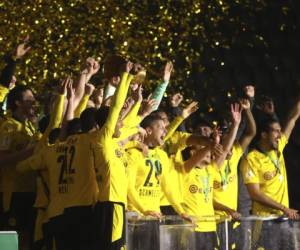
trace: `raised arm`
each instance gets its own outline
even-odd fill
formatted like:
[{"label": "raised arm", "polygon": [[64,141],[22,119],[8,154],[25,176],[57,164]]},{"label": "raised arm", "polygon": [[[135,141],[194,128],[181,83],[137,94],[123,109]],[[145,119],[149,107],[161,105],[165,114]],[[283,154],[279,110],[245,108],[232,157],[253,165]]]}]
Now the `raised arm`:
[{"label": "raised arm", "polygon": [[155,105],[153,110],[157,110],[162,100],[164,94],[169,83],[170,78],[173,70],[173,65],[171,61],[167,62],[164,69],[163,82],[158,85],[154,91],[152,95],[152,98],[156,101],[156,105]]},{"label": "raised arm", "polygon": [[13,76],[15,72],[17,62],[26,54],[28,53],[28,52],[31,48],[28,44],[29,40],[29,36],[27,36],[22,42],[22,43],[18,45],[14,52],[9,56],[7,56],[6,60],[6,64],[1,73],[0,78],[0,84],[6,88],[7,90],[4,94],[0,93],[0,101],[1,103],[4,99],[9,89],[13,86],[10,86],[12,81]]},{"label": "raised arm", "polygon": [[74,115],[75,118],[79,118],[81,114],[86,108],[90,97],[93,93],[95,89],[94,85],[89,83],[88,82],[85,86],[85,91],[84,96],[83,96],[75,110]]},{"label": "raised arm", "polygon": [[88,83],[92,76],[97,73],[100,67],[98,62],[93,58],[87,58],[86,63],[84,66],[84,67],[80,74],[78,82],[74,85],[75,93],[74,104],[75,108],[77,107],[82,98],[84,94],[85,88],[86,83]]},{"label": "raised arm", "polygon": [[239,140],[239,142],[244,152],[253,139],[256,134],[256,124],[253,116],[251,110],[251,105],[249,100],[245,99],[244,98],[241,102],[241,105],[243,109],[246,119],[246,129]]},{"label": "raised arm", "polygon": [[171,123],[168,127],[168,130],[166,135],[164,139],[164,141],[166,141],[171,138],[174,133],[183,121],[189,117],[190,115],[198,110],[198,102],[192,101],[188,106],[183,109],[181,116],[176,117]]},{"label": "raised arm", "polygon": [[287,122],[285,124],[282,131],[284,135],[285,135],[288,140],[295,126],[295,124],[300,115],[300,101],[299,99],[293,107],[288,116]]},{"label": "raised arm", "polygon": [[240,105],[236,103],[231,105],[231,112],[232,120],[232,124],[229,130],[228,134],[224,135],[223,141],[222,142],[223,150],[228,153],[231,149],[236,138],[236,137],[240,122],[241,122],[241,112],[242,110]]},{"label": "raised arm", "polygon": [[65,115],[64,116],[61,127],[60,136],[59,135],[60,141],[64,141],[67,137],[67,130],[68,122],[72,120],[74,117],[75,103],[74,105],[75,99],[75,91],[73,88],[73,82],[71,78],[68,78],[67,89],[67,98],[68,102]]},{"label": "raised arm", "polygon": [[128,91],[129,86],[131,81],[133,77],[129,74],[133,66],[132,62],[127,62],[126,67],[126,69],[122,76],[121,81],[114,96],[112,100],[112,104],[110,106],[109,114],[107,119],[101,131],[105,131],[105,132],[101,134],[108,137],[106,138],[112,138],[115,131],[115,129],[117,122],[119,118],[119,115],[124,104]]}]

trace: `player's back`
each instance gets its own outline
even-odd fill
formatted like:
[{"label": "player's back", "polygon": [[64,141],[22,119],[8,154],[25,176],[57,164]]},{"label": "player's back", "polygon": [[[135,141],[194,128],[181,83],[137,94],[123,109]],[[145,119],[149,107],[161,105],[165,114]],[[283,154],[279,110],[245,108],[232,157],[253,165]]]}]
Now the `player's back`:
[{"label": "player's back", "polygon": [[63,209],[73,207],[94,205],[98,191],[94,166],[94,161],[91,146],[90,134],[79,134],[68,137],[68,138],[65,142],[59,143],[49,147],[45,156],[49,173],[49,181],[51,198],[49,206],[50,212],[52,208],[57,206]]}]

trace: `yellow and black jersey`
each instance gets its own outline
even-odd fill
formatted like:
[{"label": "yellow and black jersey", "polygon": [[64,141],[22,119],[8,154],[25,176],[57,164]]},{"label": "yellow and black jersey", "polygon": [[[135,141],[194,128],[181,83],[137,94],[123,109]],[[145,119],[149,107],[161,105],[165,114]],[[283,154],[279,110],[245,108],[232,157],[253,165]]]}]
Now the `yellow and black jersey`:
[{"label": "yellow and black jersey", "polygon": [[184,167],[182,167],[183,179],[183,201],[185,212],[189,215],[195,217],[198,222],[195,231],[200,232],[209,232],[216,231],[216,223],[214,215],[213,198],[213,185],[215,177],[215,164],[204,167],[195,167],[189,172],[185,172]]},{"label": "yellow and black jersey", "polygon": [[[226,159],[223,164],[219,168],[218,165],[215,169],[214,192],[214,200],[234,210],[237,210],[238,194],[238,165],[241,158],[243,154],[243,150],[239,144],[235,144],[232,149],[232,154],[230,159]],[[216,214],[222,216],[226,216],[226,212],[215,210]]]},{"label": "yellow and black jersey", "polygon": [[146,211],[160,211],[160,201],[162,190],[170,202],[178,213],[183,213],[183,210],[180,204],[180,197],[178,197],[178,192],[176,192],[176,186],[172,181],[170,170],[171,164],[170,160],[164,151],[157,147],[149,150],[148,156],[144,156],[140,150],[136,149],[130,149],[128,152],[128,167],[129,189],[128,199],[129,199],[128,209],[130,210],[137,211],[142,213]]},{"label": "yellow and black jersey", "polygon": [[[19,151],[23,150],[29,145],[37,140],[37,134],[34,127],[31,122],[27,121],[21,122],[9,116],[2,123],[0,129],[0,151],[9,154],[15,153]],[[3,193],[3,200],[5,212],[9,209],[12,192],[33,192],[35,189],[35,182],[34,175],[30,173],[22,175],[18,174],[15,169],[15,166],[3,165],[5,166],[1,166],[0,181],[0,189]]]},{"label": "yellow and black jersey", "polygon": [[[271,198],[275,201],[289,208],[287,177],[285,163],[283,153],[283,151],[288,141],[286,137],[282,134],[278,147],[278,153],[274,150],[268,152],[264,152],[256,149],[250,152],[242,163],[242,172],[245,184],[259,184],[261,191],[266,195]],[[270,208],[259,203],[254,201],[252,210],[253,214],[258,215],[267,216],[271,214],[282,214],[282,212],[278,210]]]},{"label": "yellow and black jersey", "polygon": [[97,141],[94,143],[93,150],[95,156],[95,160],[99,190],[98,201],[103,202],[107,201],[116,202],[127,204],[127,182],[126,169],[124,163],[122,150],[121,150],[117,139],[113,138],[116,126],[119,116],[121,110],[125,101],[130,83],[132,79],[132,76],[125,72],[122,76],[121,82],[113,99],[113,102],[106,122],[98,132]]},{"label": "yellow and black jersey", "polygon": [[94,160],[91,139],[94,135],[92,134],[81,134],[71,136],[64,142],[54,144],[46,147],[39,151],[33,156],[24,161],[19,163],[17,167],[19,171],[25,171],[30,169],[37,170],[47,169],[49,176],[49,191],[50,195],[48,209],[48,217],[50,218],[62,214],[65,208],[77,206],[85,206],[95,204],[98,193],[98,189],[94,165]]}]

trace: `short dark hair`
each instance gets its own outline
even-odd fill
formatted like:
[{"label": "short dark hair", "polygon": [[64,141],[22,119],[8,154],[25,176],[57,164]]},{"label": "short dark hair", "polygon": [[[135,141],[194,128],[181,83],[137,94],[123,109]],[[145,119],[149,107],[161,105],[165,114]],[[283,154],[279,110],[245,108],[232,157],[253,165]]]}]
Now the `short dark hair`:
[{"label": "short dark hair", "polygon": [[108,117],[109,111],[109,107],[105,106],[100,108],[96,111],[96,121],[100,129],[103,125],[104,125]]},{"label": "short dark hair", "polygon": [[75,118],[72,120],[68,121],[66,131],[67,129],[67,136],[73,135],[79,133],[81,130],[81,123],[79,118]]},{"label": "short dark hair", "polygon": [[144,119],[141,123],[141,127],[144,128],[150,127],[153,123],[159,120],[162,120],[160,116],[156,113],[153,113],[151,114]]},{"label": "short dark hair", "polygon": [[258,134],[260,138],[261,133],[266,132],[268,133],[270,130],[270,125],[274,123],[280,123],[278,119],[270,115],[265,115],[265,116],[258,124]]},{"label": "short dark hair", "polygon": [[29,87],[22,85],[18,85],[9,92],[7,98],[7,106],[11,111],[15,111],[17,107],[16,102],[17,101],[21,101],[22,99],[22,95],[25,91],[29,90],[32,91]]},{"label": "short dark hair", "polygon": [[95,127],[96,123],[96,115],[97,109],[95,108],[88,108],[84,110],[80,116],[81,129],[84,133],[88,132]]},{"label": "short dark hair", "polygon": [[54,128],[54,130],[53,128],[49,134],[48,140],[49,144],[54,144],[55,142],[59,137],[61,130],[61,128]]}]

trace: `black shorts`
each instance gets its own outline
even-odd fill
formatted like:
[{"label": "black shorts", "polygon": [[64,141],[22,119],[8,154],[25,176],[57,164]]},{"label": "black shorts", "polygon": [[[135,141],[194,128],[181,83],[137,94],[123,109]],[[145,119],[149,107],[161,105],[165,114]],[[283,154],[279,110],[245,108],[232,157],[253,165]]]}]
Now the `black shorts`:
[{"label": "black shorts", "polygon": [[94,212],[94,232],[96,233],[95,238],[93,241],[95,250],[103,249],[108,250],[120,250],[125,246],[126,242],[126,236],[125,232],[126,230],[125,211],[125,207],[123,203],[109,202],[98,202],[95,207]]},{"label": "black shorts", "polygon": [[160,206],[161,213],[164,215],[178,215],[174,208],[170,205],[166,206]]},{"label": "black shorts", "polygon": [[196,248],[194,249],[201,250],[211,250],[218,249],[219,245],[218,242],[218,238],[216,232],[197,232],[195,233],[196,241]]},{"label": "black shorts", "polygon": [[47,224],[47,237],[51,238],[51,236],[54,238],[57,250],[81,250],[92,249],[93,241],[93,210],[92,206],[80,206],[78,207],[73,207],[65,209],[64,214],[50,219],[50,220]]}]

